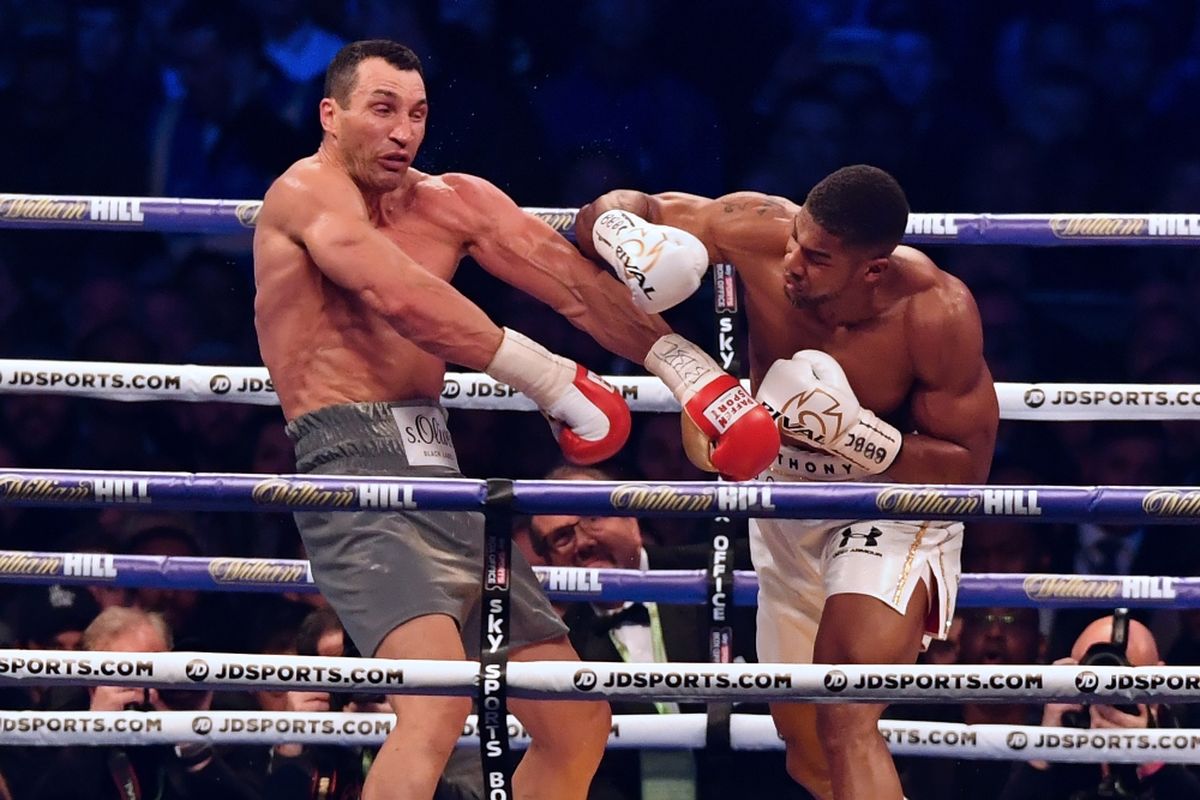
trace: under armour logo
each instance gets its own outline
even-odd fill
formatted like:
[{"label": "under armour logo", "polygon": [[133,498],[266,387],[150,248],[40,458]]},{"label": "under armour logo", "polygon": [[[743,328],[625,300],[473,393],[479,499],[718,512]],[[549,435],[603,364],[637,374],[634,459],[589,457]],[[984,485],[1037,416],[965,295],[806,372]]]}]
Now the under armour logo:
[{"label": "under armour logo", "polygon": [[866,540],[863,546],[872,547],[879,546],[877,541],[883,532],[876,527],[872,527],[867,533],[862,533],[856,532],[851,528],[846,528],[842,533],[842,538],[839,545],[839,549],[847,547],[851,539],[862,538]]}]

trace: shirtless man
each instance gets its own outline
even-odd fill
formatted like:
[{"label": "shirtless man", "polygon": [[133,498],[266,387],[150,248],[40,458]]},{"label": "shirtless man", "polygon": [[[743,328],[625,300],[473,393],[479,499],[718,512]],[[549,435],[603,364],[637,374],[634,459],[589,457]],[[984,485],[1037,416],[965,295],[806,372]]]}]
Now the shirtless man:
[{"label": "shirtless man", "polygon": [[[769,414],[707,356],[632,303],[627,290],[539,220],[521,211],[504,193],[480,178],[463,174],[427,175],[410,168],[424,135],[428,108],[419,59],[402,44],[380,40],[349,44],[330,63],[319,114],[324,133],[318,153],[295,163],[267,192],[255,232],[256,322],[261,353],[275,385],[303,473],[460,477],[439,399],[447,361],[486,373],[517,388],[545,410],[567,459],[587,464],[613,455],[629,433],[628,409],[614,390],[591,373],[512,330],[499,328],[449,283],[460,259],[468,253],[495,276],[545,302],[612,351],[642,363],[672,387],[692,424],[711,434],[714,464],[732,478],[747,479],[772,462],[779,438]],[[478,619],[483,539],[482,514],[449,512],[360,512],[297,513],[316,581],[362,653],[385,658],[464,659],[461,630],[468,617]],[[515,777],[517,797],[584,798],[610,729],[606,703],[512,701],[510,705],[534,737]],[[468,698],[399,696],[389,699],[400,719],[367,777],[363,798],[429,798],[471,707]],[[514,554],[511,576],[512,606],[511,659],[576,659],[562,626],[525,561]]]},{"label": "shirtless man", "polygon": [[[912,248],[898,246],[906,226],[909,205],[893,177],[871,166],[840,168],[819,183],[800,206],[783,198],[742,191],[715,200],[684,194],[613,191],[580,210],[575,227],[584,252],[604,258],[629,282],[636,301],[644,303],[646,292],[679,300],[698,278],[659,266],[648,270],[637,254],[665,234],[658,226],[683,229],[698,237],[709,261],[735,263],[744,281],[751,377],[757,398],[775,413],[785,442],[767,480],[879,480],[924,483],[982,482],[987,478],[998,421],[998,403],[982,352],[981,320],[966,286]],[[949,522],[752,520],[750,544],[759,581],[758,656],[767,663],[912,663],[928,637],[944,637],[952,617],[959,571],[962,525]],[[876,728],[884,706],[776,704],[771,711],[786,743],[789,774],[821,798],[899,800],[902,792],[885,743]]]}]

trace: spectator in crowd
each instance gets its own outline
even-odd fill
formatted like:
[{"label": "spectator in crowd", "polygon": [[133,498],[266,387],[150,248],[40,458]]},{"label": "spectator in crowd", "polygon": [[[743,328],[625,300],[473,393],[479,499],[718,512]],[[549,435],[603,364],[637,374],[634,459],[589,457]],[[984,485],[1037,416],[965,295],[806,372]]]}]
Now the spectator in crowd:
[{"label": "spectator in crowd", "polygon": [[[228,598],[216,593],[177,589],[141,587],[133,590],[132,602],[138,609],[159,614],[165,619],[182,649],[229,652],[229,640],[237,634],[233,626],[221,623],[225,618],[222,609]],[[121,550],[130,554],[193,558],[201,557],[202,553],[196,540],[189,517],[177,515],[149,515],[142,511],[140,516],[133,519]]]},{"label": "spectator in crowd", "polygon": [[[662,792],[679,792],[702,799],[728,797],[734,791],[745,796],[800,797],[778,760],[742,754],[731,759],[718,754],[611,750],[605,754],[592,785],[592,796],[624,800],[664,796]],[[560,607],[573,645],[583,661],[665,662],[670,661],[709,661],[706,639],[707,624],[705,607],[650,603],[617,602],[599,603],[577,602]],[[708,567],[708,546],[660,548],[643,541],[638,518],[565,515],[535,515],[528,520],[531,546],[550,566],[613,569],[704,569]],[[740,659],[753,659],[753,616],[735,613],[733,642]],[[608,481],[614,478],[599,468],[568,465],[553,469],[545,476],[547,480]],[[613,714],[679,713],[680,704],[631,700],[612,702]],[[734,551],[733,568],[748,568],[749,554],[744,542]]]},{"label": "spectator in crowd", "polygon": [[[1058,542],[1049,567],[1052,573],[1084,575],[1133,575],[1166,576],[1178,574],[1182,567],[1177,552],[1177,536],[1190,534],[1191,530],[1158,525],[1153,526],[1101,523],[1082,523]],[[1096,426],[1085,452],[1081,454],[1080,474],[1085,485],[1116,486],[1158,486],[1168,481],[1165,466],[1166,444],[1161,427],[1153,421],[1103,423]],[[1059,609],[1055,610],[1049,652],[1066,652],[1093,615],[1089,609]],[[1144,622],[1150,618],[1145,608],[1133,614]]]},{"label": "spectator in crowd", "polygon": [[273,107],[292,127],[314,136],[318,134],[310,113],[320,100],[325,69],[334,55],[346,42],[337,34],[322,27],[313,17],[314,3],[309,0],[240,0],[257,21],[263,35],[262,56],[273,68],[278,78],[272,81]]},{"label": "spectator in crowd", "polygon": [[[1037,760],[1014,765],[1000,800],[1042,800],[1046,798],[1094,798],[1135,797],[1147,800],[1194,800],[1200,797],[1200,781],[1185,765],[1156,762],[1148,752],[1142,762],[1127,764],[1085,764],[1053,763]],[[1068,726],[1136,733],[1147,729],[1176,727],[1173,714],[1168,706],[1139,704],[1129,707],[1094,703],[1090,704],[1048,703],[1042,711],[1041,725],[1045,727]],[[1097,619],[1088,625],[1072,645],[1069,656],[1056,660],[1055,664],[1090,664],[1096,647],[1115,647],[1129,666],[1162,666],[1157,643],[1149,629],[1135,620],[1127,620],[1127,634],[1117,634],[1118,643],[1114,645],[1114,625],[1121,626],[1115,616]],[[1114,661],[1106,660],[1100,663],[1112,665]]]},{"label": "spectator in crowd", "polygon": [[180,97],[170,98],[151,120],[150,191],[157,196],[260,198],[274,175],[281,173],[303,148],[292,128],[274,112],[277,103],[266,96],[263,66],[258,58],[258,43],[230,5],[188,2],[173,16],[170,28],[171,58],[184,90]]},{"label": "spectator in crowd", "polygon": [[[233,773],[220,753],[208,744],[191,742],[174,745],[118,746],[70,746],[56,752],[25,796],[37,800],[125,800],[143,797],[146,790],[163,800],[186,800],[219,797],[235,800],[256,800],[258,795],[249,777]],[[83,649],[90,651],[140,652],[166,652],[172,648],[171,630],[161,616],[136,609],[113,607],[101,612],[83,633]],[[156,711],[208,709],[212,693],[201,690],[161,690],[122,685],[92,687],[89,691],[91,711],[152,710]]]},{"label": "spectator in crowd", "polygon": [[[632,0],[588,0],[580,6],[576,22],[574,61],[533,88],[534,113],[542,126],[546,146],[560,157],[598,146],[617,150],[624,164],[639,175],[639,183],[654,186],[688,186],[698,192],[711,192],[721,185],[721,132],[716,112],[707,97],[688,81],[672,74],[654,60],[660,25],[671,23],[655,14],[654,6]],[[684,136],[692,140],[688,149],[677,145]]]},{"label": "spectator in crowd", "polygon": [[[377,748],[333,745],[307,745],[285,742],[272,746],[268,778],[262,800],[358,800],[366,774]],[[298,713],[322,713],[329,712],[390,714],[391,710],[383,696],[366,693],[345,694],[324,692],[290,691],[285,693],[284,710]],[[302,622],[296,635],[295,650],[301,656],[339,657],[359,654],[346,652],[347,639],[335,613],[329,607],[312,611]],[[482,792],[478,768],[465,778],[451,775],[453,761],[435,790],[433,800],[458,800],[476,796],[470,787],[475,784],[480,796]]]},{"label": "spectator in crowd", "polygon": [[[959,615],[962,619],[958,664],[1017,665],[1040,663],[1044,641],[1040,634],[1037,610],[1033,608],[1009,608],[988,607],[962,609]],[[907,796],[914,798],[936,797],[940,800],[997,800],[1007,778],[1010,766],[1008,762],[939,758],[898,758],[898,769]],[[888,713],[889,719],[906,720],[914,719],[949,723],[1022,725],[1031,723],[1036,709],[1024,704],[966,703],[960,705],[892,706]]]}]

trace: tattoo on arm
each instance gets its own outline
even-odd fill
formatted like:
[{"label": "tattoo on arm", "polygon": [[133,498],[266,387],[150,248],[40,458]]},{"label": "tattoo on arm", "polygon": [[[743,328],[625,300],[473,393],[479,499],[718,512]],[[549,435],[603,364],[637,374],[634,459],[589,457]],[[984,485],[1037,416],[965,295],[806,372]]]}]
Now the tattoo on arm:
[{"label": "tattoo on arm", "polygon": [[757,216],[763,216],[770,212],[784,209],[783,203],[767,198],[754,199],[740,202],[728,202],[724,203],[723,208],[724,213],[729,214],[741,211],[753,210]]}]

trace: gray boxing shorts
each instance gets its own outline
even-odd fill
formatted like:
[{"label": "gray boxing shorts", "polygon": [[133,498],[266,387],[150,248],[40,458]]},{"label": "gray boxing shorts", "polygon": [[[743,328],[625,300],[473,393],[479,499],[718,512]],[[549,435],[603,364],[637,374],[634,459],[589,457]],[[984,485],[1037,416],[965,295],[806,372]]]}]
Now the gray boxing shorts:
[{"label": "gray boxing shorts", "polygon": [[[478,653],[484,521],[482,512],[362,510],[358,511],[307,511],[294,514],[311,563],[314,580],[337,614],[362,655],[372,656],[388,633],[405,622],[430,613],[452,616],[461,630],[468,654]],[[319,475],[374,475],[404,477],[462,478],[441,407],[426,402],[370,403],[329,406],[297,418],[286,429],[295,446],[298,472]],[[511,611],[510,646],[517,647],[563,637],[567,632],[521,552],[513,549],[510,582]]]}]

